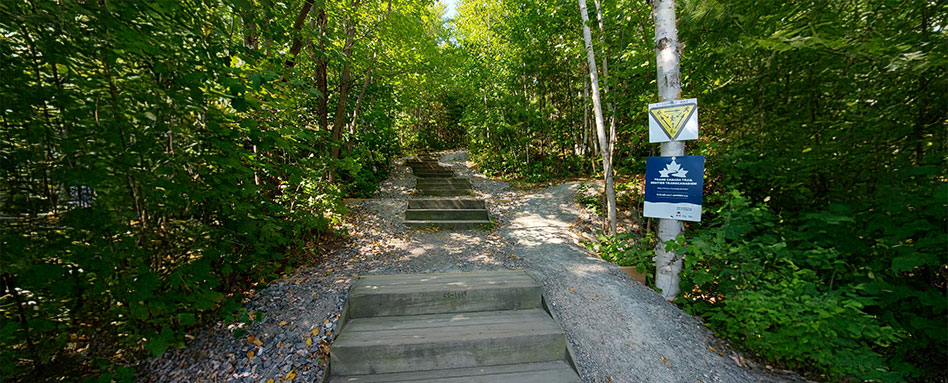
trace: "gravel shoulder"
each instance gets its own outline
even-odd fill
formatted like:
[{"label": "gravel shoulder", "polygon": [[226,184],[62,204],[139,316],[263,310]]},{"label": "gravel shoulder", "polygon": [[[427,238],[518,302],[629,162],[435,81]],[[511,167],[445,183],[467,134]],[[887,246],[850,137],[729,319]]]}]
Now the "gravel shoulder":
[{"label": "gravel shoulder", "polygon": [[[140,381],[149,382],[290,382],[320,382],[324,374],[326,353],[348,290],[359,275],[515,269],[524,269],[540,281],[552,312],[566,331],[580,376],[587,382],[791,382],[804,381],[793,374],[773,372],[746,363],[697,320],[661,298],[658,293],[630,279],[614,265],[605,262],[578,245],[580,235],[575,228],[590,217],[574,200],[580,182],[571,182],[528,193],[511,189],[506,182],[489,179],[473,170],[466,161],[465,151],[441,153],[441,163],[454,169],[460,177],[470,177],[478,198],[485,199],[497,226],[492,230],[446,231],[408,229],[401,223],[416,179],[400,160],[373,199],[350,202],[346,225],[352,239],[317,266],[301,268],[251,295],[245,304],[249,311],[263,313],[263,320],[250,323],[217,323],[197,333],[187,346],[139,364]],[[231,335],[238,327],[247,333],[239,337]]]}]

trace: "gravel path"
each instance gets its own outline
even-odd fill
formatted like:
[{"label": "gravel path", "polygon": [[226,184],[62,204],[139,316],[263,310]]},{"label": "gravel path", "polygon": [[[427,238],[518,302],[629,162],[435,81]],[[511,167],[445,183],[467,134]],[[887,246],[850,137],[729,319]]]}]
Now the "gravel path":
[{"label": "gravel path", "polygon": [[[580,236],[573,229],[590,218],[574,200],[579,182],[561,184],[531,193],[514,191],[504,182],[489,179],[469,168],[464,151],[443,153],[441,163],[454,169],[460,177],[470,177],[478,198],[486,199],[489,211],[498,224],[494,230],[446,231],[408,229],[401,223],[415,180],[403,161],[396,164],[374,199],[351,202],[346,225],[352,240],[317,266],[301,268],[252,295],[245,304],[249,311],[263,313],[263,320],[250,323],[218,323],[196,334],[186,347],[139,364],[140,382],[290,382],[321,382],[328,346],[349,287],[359,275],[370,273],[410,273],[513,269],[525,269],[541,282],[553,312],[567,332],[580,375],[587,382],[788,382],[803,381],[791,374],[770,372],[754,366],[741,365],[743,360],[714,337],[700,322],[662,299],[658,293],[631,280],[615,266],[601,260],[577,245]],[[238,337],[231,335],[239,328],[244,333]]]}]

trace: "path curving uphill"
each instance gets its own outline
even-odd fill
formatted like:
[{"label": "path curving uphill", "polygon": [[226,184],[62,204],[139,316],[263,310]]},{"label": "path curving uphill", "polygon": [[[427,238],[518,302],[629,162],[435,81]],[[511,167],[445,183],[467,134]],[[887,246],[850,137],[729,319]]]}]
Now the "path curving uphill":
[{"label": "path curving uphill", "polygon": [[[414,191],[418,179],[404,162],[396,165],[374,199],[349,203],[352,211],[346,223],[353,240],[316,266],[301,268],[249,296],[246,306],[249,311],[264,313],[262,321],[251,323],[219,323],[200,332],[187,347],[139,364],[140,382],[252,382],[323,381],[329,343],[334,337],[339,316],[352,284],[364,275],[477,271],[524,270],[540,283],[551,313],[564,329],[579,374],[584,382],[803,382],[793,374],[777,374],[742,366],[740,356],[730,351],[697,320],[663,299],[658,293],[630,279],[615,266],[601,260],[578,245],[578,236],[570,228],[585,215],[574,196],[580,185],[575,181],[531,192],[513,191],[505,182],[488,179],[470,168],[464,151],[444,153],[435,159],[455,177],[469,179],[473,194],[455,198],[485,200],[493,230],[413,230],[405,224],[411,200],[427,199],[444,200],[450,197],[421,197]],[[237,337],[231,335],[238,327],[247,333]]]}]

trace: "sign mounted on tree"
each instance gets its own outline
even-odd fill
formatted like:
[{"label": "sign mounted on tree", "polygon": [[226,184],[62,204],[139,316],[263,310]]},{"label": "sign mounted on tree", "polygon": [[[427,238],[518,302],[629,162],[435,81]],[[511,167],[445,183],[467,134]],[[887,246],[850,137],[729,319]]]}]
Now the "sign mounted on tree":
[{"label": "sign mounted on tree", "polygon": [[677,157],[647,157],[645,178],[646,182],[645,186],[643,215],[647,217],[672,219],[690,221],[700,221],[701,216],[703,181],[705,156],[679,156]]},{"label": "sign mounted on tree", "polygon": [[648,108],[649,124],[649,139],[650,143],[687,140],[693,140],[698,138],[698,122],[697,99],[683,99],[649,104]]}]

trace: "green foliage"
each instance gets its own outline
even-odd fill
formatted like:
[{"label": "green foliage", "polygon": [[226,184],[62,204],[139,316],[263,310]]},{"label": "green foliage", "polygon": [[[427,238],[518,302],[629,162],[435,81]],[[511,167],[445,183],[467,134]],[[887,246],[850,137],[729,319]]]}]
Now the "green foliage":
[{"label": "green foliage", "polygon": [[[366,2],[360,7],[348,7],[348,2],[318,2],[327,18],[324,37],[312,44],[318,30],[292,27],[305,1],[82,1],[50,2],[13,0],[0,3],[0,140],[0,291],[0,375],[9,380],[132,380],[134,359],[184,346],[185,332],[214,320],[250,322],[242,307],[242,292],[314,258],[308,244],[331,232],[344,210],[342,196],[370,194],[400,150],[394,118],[414,90],[391,73],[416,73],[437,51],[441,18],[427,2],[407,1],[391,12],[384,1]],[[347,26],[354,26],[364,43],[347,43]],[[340,105],[342,88],[354,95]],[[319,80],[341,85],[319,89]],[[416,55],[419,46],[429,47],[425,55]],[[296,54],[291,48],[298,41],[303,50]]]},{"label": "green foliage", "polygon": [[[944,294],[933,287],[923,287],[913,278],[882,265],[895,255],[876,245],[868,249],[854,245],[839,246],[853,232],[861,229],[849,213],[825,212],[804,215],[788,225],[768,207],[753,203],[736,191],[712,197],[717,207],[708,220],[689,239],[669,244],[670,248],[684,255],[685,263],[681,283],[684,299],[678,302],[688,311],[704,318],[713,330],[757,354],[792,368],[807,370],[833,380],[853,378],[862,381],[898,382],[911,378],[930,377],[931,372],[914,367],[934,353],[944,355],[946,335],[944,331]],[[915,291],[921,298],[898,297],[893,291]],[[873,263],[863,251],[867,251],[880,261]],[[916,249],[927,260],[926,252],[934,249]],[[938,260],[929,264],[936,268]]]},{"label": "green foliage", "polygon": [[[690,225],[683,290],[690,294],[683,305],[723,336],[769,360],[835,380],[892,381],[928,381],[945,376],[948,272],[948,167],[948,119],[944,118],[948,84],[948,15],[944,2],[873,0],[847,1],[678,1],[678,21],[684,97],[698,97],[701,105],[701,139],[688,143],[689,153],[707,155],[706,195],[721,195],[706,202],[706,221]],[[469,102],[462,119],[472,156],[485,171],[528,179],[546,179],[557,174],[594,172],[600,167],[593,129],[577,3],[568,0],[464,1],[456,23],[459,44],[467,54],[457,78],[470,85]],[[636,179],[644,170],[642,159],[659,151],[647,141],[646,104],[656,101],[654,37],[648,2],[602,1],[603,27],[599,27],[593,2],[589,11],[600,80],[607,123],[614,106],[618,140],[613,163],[619,178]],[[636,263],[647,257],[634,238],[602,238],[596,246],[606,259]],[[581,196],[581,203],[601,210],[599,198]],[[626,193],[629,206],[641,204],[634,193]]]},{"label": "green foliage", "polygon": [[599,232],[596,241],[585,244],[588,249],[600,255],[603,259],[621,266],[634,266],[639,273],[645,274],[648,281],[653,282],[655,269],[654,252],[655,239],[653,233],[648,233],[643,237],[639,237],[632,233],[620,233],[615,236],[609,236]]}]

